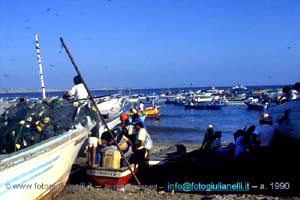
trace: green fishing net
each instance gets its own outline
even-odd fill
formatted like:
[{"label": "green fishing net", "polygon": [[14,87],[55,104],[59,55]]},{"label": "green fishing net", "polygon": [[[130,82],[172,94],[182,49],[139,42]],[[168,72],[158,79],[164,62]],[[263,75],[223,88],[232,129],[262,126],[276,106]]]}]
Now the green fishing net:
[{"label": "green fishing net", "polygon": [[88,117],[95,121],[99,120],[96,110],[92,108],[91,104],[87,101],[79,101],[58,99],[50,100],[48,99],[43,101],[39,100],[33,103],[31,103],[24,101],[8,108],[0,117],[0,155],[17,151],[33,145],[49,138],[60,135],[75,127],[75,125],[80,123],[83,126],[87,126],[88,122]]}]

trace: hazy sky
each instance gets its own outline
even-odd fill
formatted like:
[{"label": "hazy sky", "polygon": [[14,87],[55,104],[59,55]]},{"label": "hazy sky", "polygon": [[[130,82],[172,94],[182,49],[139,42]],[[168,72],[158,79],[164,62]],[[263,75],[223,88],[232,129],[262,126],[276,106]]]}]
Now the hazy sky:
[{"label": "hazy sky", "polygon": [[290,84],[300,80],[300,1],[278,0],[147,0],[31,0],[0,0],[0,88],[39,88],[38,67],[34,45],[34,34],[38,33],[40,37],[41,54],[45,73],[45,85],[49,88],[67,88],[72,86],[75,72],[65,52],[61,47],[59,36],[63,37],[74,57],[90,87],[137,87],[141,88],[172,87],[197,86],[229,86],[235,84],[253,85]]}]

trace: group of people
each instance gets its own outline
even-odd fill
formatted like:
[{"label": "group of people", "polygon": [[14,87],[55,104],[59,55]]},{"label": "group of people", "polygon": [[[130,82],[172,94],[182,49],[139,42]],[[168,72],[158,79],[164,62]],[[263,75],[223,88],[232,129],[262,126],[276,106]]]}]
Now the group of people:
[{"label": "group of people", "polygon": [[229,143],[226,147],[222,147],[221,142],[221,138],[222,134],[221,131],[213,131],[213,125],[209,125],[205,134],[202,145],[200,149],[205,152],[220,153],[226,153],[231,152],[234,160],[238,160],[267,159],[271,158],[272,154],[272,143],[274,138],[275,130],[273,124],[272,117],[267,113],[263,113],[259,120],[259,126],[257,127],[254,125],[246,126],[243,130],[241,129],[238,130],[233,134],[234,138],[234,143]]},{"label": "group of people", "polygon": [[[123,153],[125,157],[125,159],[131,163],[137,163],[141,164],[145,162],[149,157],[150,153],[150,149],[152,148],[152,142],[149,134],[145,128],[145,126],[143,122],[140,118],[138,114],[132,114],[132,120],[129,119],[129,114],[123,113],[120,117],[121,123],[121,127],[118,127],[112,130],[112,132],[114,139],[111,136],[109,132],[105,131],[101,136],[101,144],[97,145],[96,152],[96,165],[101,165],[103,155],[106,149],[116,145],[117,144],[119,148]],[[126,165],[124,158],[121,161],[121,167]],[[115,144],[114,140],[117,142]]]},{"label": "group of people", "polygon": [[281,104],[291,100],[295,100],[299,98],[300,96],[300,82],[296,82],[292,87],[288,86],[284,86],[282,90],[283,94],[283,96],[278,97],[277,102],[279,104]]}]

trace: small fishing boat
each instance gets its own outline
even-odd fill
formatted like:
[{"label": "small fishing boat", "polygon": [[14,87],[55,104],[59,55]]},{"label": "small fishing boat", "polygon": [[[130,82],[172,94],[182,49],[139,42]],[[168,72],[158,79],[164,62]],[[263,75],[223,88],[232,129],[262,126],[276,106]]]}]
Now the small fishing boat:
[{"label": "small fishing boat", "polygon": [[151,119],[160,120],[160,106],[156,106],[154,107],[150,107],[146,108],[146,112],[145,110],[146,115],[146,119]]},{"label": "small fishing boat", "polygon": [[[92,168],[87,169],[87,174],[95,187],[113,187],[111,188],[117,187],[121,187],[125,186],[132,177],[132,174],[128,167],[122,167],[117,169],[105,167],[98,167],[100,166]],[[136,173],[138,169],[138,165],[131,164],[130,167],[132,171]]]},{"label": "small fishing boat", "polygon": [[256,110],[267,111],[268,107],[269,109],[269,104],[268,102],[264,102],[258,99],[255,99],[251,97],[249,98],[244,102],[248,107],[249,110]]}]

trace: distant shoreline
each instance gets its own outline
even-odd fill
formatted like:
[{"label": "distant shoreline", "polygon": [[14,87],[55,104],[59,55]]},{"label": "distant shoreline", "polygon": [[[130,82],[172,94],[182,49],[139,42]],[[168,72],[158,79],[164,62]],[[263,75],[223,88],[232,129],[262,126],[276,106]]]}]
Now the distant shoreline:
[{"label": "distant shoreline", "polygon": [[[0,88],[0,94],[20,93],[36,93],[41,92],[41,89],[37,89],[17,88]],[[185,88],[193,89],[194,88],[211,88],[211,85],[210,87],[202,86],[193,86],[189,87],[177,87],[163,88],[165,87],[159,88],[130,88],[132,90],[145,90],[150,89],[156,90],[154,89],[167,90],[171,90]],[[91,91],[100,90],[129,90],[129,88],[96,88],[92,88]],[[70,88],[57,89],[53,88],[55,89],[48,88],[50,89],[46,89],[46,92],[64,92],[69,90]],[[271,88],[275,86],[279,88],[279,87],[283,87],[284,85],[259,85],[255,86],[253,85],[245,87],[261,87],[266,88],[270,87]],[[234,85],[230,86],[215,86],[215,88],[230,88]],[[292,85],[287,84],[286,85],[290,86]]]}]

